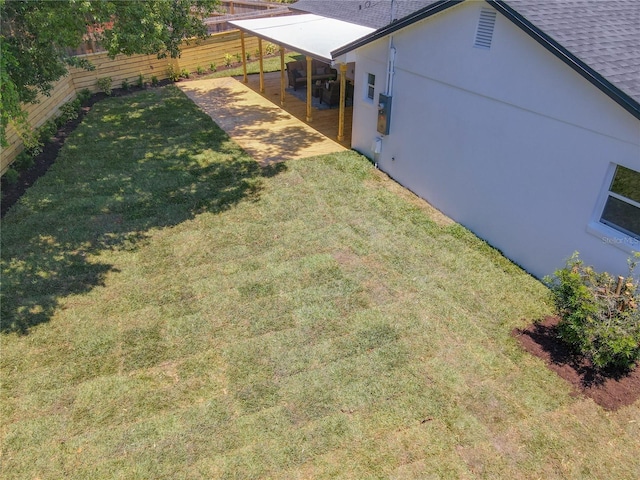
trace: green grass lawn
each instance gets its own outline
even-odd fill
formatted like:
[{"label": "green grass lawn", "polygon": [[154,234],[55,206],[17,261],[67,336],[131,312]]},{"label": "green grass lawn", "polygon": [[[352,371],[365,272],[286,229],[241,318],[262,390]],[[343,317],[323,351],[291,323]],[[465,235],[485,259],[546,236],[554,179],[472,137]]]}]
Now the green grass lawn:
[{"label": "green grass lawn", "polygon": [[607,413],[590,400],[570,395],[569,387],[538,360],[521,351],[509,332],[551,312],[545,288],[460,226],[452,223],[377,172],[366,159],[351,151],[261,168],[175,88],[171,86],[99,102],[65,145],[58,161],[2,220],[1,447],[2,477],[7,479],[378,478],[545,478],[634,479],[640,477],[640,404]]},{"label": "green grass lawn", "polygon": [[[199,78],[215,78],[233,76],[239,76],[243,75],[243,68],[241,64],[240,66],[228,68],[223,68],[218,71],[208,74]],[[280,71],[281,65],[279,53],[275,56],[267,57],[263,59],[263,72],[271,72]],[[260,72],[259,61],[253,60],[247,62],[247,74],[256,74]],[[285,52],[285,64],[288,62],[304,59],[306,57],[294,52]],[[219,69],[222,66],[218,65]]]}]

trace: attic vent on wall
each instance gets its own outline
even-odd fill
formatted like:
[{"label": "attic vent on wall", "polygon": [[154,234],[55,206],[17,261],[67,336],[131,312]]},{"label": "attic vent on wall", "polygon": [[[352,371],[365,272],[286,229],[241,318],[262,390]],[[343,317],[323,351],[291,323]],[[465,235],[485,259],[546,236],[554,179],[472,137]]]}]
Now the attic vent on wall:
[{"label": "attic vent on wall", "polygon": [[481,9],[480,16],[478,24],[474,43],[474,47],[486,49],[490,49],[494,30],[496,18],[496,10]]}]

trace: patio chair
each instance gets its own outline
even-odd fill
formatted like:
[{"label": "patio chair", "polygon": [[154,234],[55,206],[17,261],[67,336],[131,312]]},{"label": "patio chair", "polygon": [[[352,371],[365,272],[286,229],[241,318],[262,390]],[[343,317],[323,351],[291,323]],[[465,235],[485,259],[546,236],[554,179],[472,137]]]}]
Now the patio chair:
[{"label": "patio chair", "polygon": [[326,82],[324,87],[321,92],[320,99],[320,104],[325,103],[330,107],[338,104],[340,95],[340,81],[329,81],[331,82]]}]

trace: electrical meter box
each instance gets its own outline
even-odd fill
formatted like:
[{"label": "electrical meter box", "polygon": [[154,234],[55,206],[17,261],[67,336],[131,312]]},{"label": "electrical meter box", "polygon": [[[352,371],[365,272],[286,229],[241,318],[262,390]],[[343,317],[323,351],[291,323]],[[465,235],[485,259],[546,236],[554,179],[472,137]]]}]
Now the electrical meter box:
[{"label": "electrical meter box", "polygon": [[390,127],[390,123],[391,103],[392,97],[384,94],[379,94],[378,111],[377,128],[377,132],[388,136]]}]

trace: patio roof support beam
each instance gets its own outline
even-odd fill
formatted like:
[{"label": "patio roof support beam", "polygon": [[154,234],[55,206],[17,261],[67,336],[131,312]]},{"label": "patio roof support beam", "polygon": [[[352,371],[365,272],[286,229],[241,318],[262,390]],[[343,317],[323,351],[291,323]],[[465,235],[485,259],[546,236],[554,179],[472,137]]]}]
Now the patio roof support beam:
[{"label": "patio roof support beam", "polygon": [[258,40],[259,56],[259,77],[260,93],[265,93],[264,80],[263,56],[262,40],[259,36]]},{"label": "patio roof support beam", "polygon": [[280,91],[281,105],[285,106],[285,50],[283,46],[280,46],[280,65],[281,69],[280,74]]},{"label": "patio roof support beam", "polygon": [[342,62],[339,66],[340,75],[339,104],[338,136],[337,137],[338,141],[344,141],[344,130],[346,90],[346,80],[347,64]]},{"label": "patio roof support beam", "polygon": [[306,106],[306,121],[311,123],[312,119],[312,57],[307,55],[306,57],[307,67],[306,69],[307,73],[306,80],[307,78]]},{"label": "patio roof support beam", "polygon": [[241,47],[243,66],[243,83],[248,83],[247,70],[247,61],[246,54],[245,39],[244,32],[240,30]]}]

